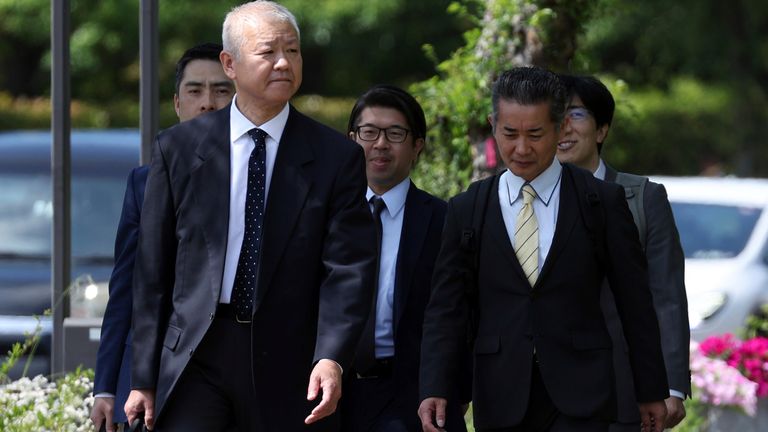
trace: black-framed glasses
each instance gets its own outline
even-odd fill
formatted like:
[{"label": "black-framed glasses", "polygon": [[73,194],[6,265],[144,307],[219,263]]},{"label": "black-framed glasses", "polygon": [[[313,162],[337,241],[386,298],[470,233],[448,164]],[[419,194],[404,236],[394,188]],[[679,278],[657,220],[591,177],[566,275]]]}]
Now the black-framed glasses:
[{"label": "black-framed glasses", "polygon": [[590,110],[584,107],[575,107],[567,110],[566,115],[569,119],[575,121],[579,122],[587,120],[592,114]]},{"label": "black-framed glasses", "polygon": [[359,138],[364,141],[372,141],[370,142],[377,141],[382,131],[385,133],[385,138],[391,143],[401,143],[405,141],[410,130],[397,126],[393,126],[386,128],[381,128],[370,125],[364,125],[356,127],[356,133]]}]

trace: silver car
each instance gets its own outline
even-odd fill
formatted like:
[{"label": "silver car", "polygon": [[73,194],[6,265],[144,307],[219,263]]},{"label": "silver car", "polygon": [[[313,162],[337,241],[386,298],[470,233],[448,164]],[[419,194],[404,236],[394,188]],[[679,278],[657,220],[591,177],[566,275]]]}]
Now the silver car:
[{"label": "silver car", "polygon": [[656,177],[651,179],[666,186],[686,258],[685,278],[689,309],[689,316],[692,339],[700,341],[711,335],[730,333],[738,334],[749,315],[758,312],[762,304],[768,303],[768,179],[716,178],[692,177],[688,178]]}]

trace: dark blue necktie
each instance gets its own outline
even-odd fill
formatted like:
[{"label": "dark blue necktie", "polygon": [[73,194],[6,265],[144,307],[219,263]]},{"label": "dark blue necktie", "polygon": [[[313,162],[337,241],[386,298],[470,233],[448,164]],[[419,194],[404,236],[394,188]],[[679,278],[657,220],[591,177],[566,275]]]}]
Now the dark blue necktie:
[{"label": "dark blue necktie", "polygon": [[374,275],[374,286],[372,303],[369,315],[359,344],[355,366],[358,372],[365,373],[376,366],[375,347],[376,308],[379,285],[379,271],[381,255],[383,228],[381,220],[381,213],[386,207],[384,200],[380,197],[373,195],[370,200],[372,207],[373,217],[376,229],[377,243],[376,268]]},{"label": "dark blue necktie", "polygon": [[255,145],[249,159],[247,193],[245,201],[245,218],[243,241],[237,266],[231,301],[236,313],[237,320],[243,322],[250,322],[252,315],[253,301],[257,282],[258,268],[260,260],[260,247],[264,215],[266,172],[266,150],[265,139],[267,135],[262,129],[254,128],[248,132]]}]

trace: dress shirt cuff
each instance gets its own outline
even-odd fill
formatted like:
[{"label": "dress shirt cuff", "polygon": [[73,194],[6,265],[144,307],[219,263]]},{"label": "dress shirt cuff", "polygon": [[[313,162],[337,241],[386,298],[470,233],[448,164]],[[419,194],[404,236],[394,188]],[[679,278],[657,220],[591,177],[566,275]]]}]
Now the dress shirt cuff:
[{"label": "dress shirt cuff", "polygon": [[335,360],[329,359],[320,359],[323,360],[327,360],[332,362],[338,366],[339,370],[340,370],[342,375],[343,375],[344,370],[342,366],[337,362]]},{"label": "dress shirt cuff", "polygon": [[100,392],[102,393],[95,394],[94,397],[95,398],[115,398],[115,395],[107,392]]},{"label": "dress shirt cuff", "polygon": [[684,401],[686,398],[686,396],[684,392],[681,392],[677,390],[671,389],[669,389],[670,396],[676,397]]}]

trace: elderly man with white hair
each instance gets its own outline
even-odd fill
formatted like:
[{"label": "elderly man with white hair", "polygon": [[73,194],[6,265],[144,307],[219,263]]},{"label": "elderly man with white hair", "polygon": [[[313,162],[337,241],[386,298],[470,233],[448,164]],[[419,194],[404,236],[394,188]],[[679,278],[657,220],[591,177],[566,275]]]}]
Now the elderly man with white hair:
[{"label": "elderly man with white hair", "polygon": [[299,113],[288,102],[301,84],[302,72],[299,32],[295,18],[287,9],[273,2],[256,1],[234,8],[224,20],[222,62],[226,75],[235,82],[236,94],[230,107],[171,128],[158,135],[154,148],[142,215],[134,282],[134,343],[132,392],[125,407],[130,421],[143,413],[148,427],[163,431],[336,431],[338,421],[332,416],[341,395],[341,374],[351,361],[371,304],[376,253],[375,228],[365,200],[366,180],[362,148],[331,129]]}]

